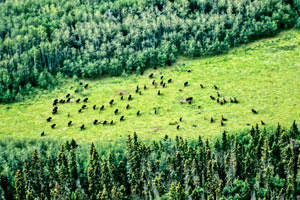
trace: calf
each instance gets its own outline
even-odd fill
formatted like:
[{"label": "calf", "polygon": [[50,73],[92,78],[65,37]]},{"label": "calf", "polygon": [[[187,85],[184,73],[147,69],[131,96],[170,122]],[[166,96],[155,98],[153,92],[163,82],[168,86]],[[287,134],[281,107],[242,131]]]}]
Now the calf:
[{"label": "calf", "polygon": [[159,89],[157,94],[160,95],[161,95],[161,93]]},{"label": "calf", "polygon": [[80,127],[80,130],[84,130],[85,129],[85,125],[83,123]]},{"label": "calf", "polygon": [[122,96],[121,95],[120,100],[123,100],[124,98],[124,96]]},{"label": "calf", "polygon": [[176,129],[179,130],[180,126],[181,125],[177,125]]},{"label": "calf", "polygon": [[111,119],[110,125],[113,125],[114,123],[113,119],[112,121]]},{"label": "calf", "polygon": [[128,105],[127,103],[126,109],[128,110],[130,107],[129,103]]},{"label": "calf", "polygon": [[93,110],[96,110],[96,105],[93,105]]},{"label": "calf", "polygon": [[140,111],[138,111],[137,114],[137,116],[140,116]]},{"label": "calf", "polygon": [[200,84],[200,86],[203,90],[204,87],[203,84]]},{"label": "calf", "polygon": [[211,117],[210,122],[213,123],[214,121],[213,117]]},{"label": "calf", "polygon": [[223,117],[225,116],[222,115],[221,117],[221,121],[227,121],[227,119]]},{"label": "calf", "polygon": [[221,121],[221,126],[222,126],[226,125],[222,122],[224,121]]},{"label": "calf", "polygon": [[104,125],[108,124],[107,123],[107,120],[105,120],[101,123]]},{"label": "calf", "polygon": [[145,86],[144,84],[144,90],[148,89],[147,88],[146,84]]}]

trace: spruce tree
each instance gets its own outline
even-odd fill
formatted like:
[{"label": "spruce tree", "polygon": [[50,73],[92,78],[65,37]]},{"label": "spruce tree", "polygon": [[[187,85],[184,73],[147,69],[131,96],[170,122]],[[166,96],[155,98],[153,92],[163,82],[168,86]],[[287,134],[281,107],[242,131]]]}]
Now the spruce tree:
[{"label": "spruce tree", "polygon": [[71,190],[74,191],[75,191],[76,187],[76,182],[78,178],[77,166],[75,150],[74,150],[73,146],[71,146],[70,155],[70,160],[69,164],[70,174]]},{"label": "spruce tree", "polygon": [[23,174],[21,170],[17,170],[15,177],[16,191],[16,199],[19,200],[23,200],[25,195],[25,188],[24,183]]}]

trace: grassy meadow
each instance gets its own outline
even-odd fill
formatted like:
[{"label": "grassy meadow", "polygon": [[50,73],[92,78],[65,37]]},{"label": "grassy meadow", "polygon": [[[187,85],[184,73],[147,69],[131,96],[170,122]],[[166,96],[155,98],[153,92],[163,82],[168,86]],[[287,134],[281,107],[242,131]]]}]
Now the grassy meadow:
[{"label": "grassy meadow", "polygon": [[[22,102],[0,105],[0,139],[9,136],[16,138],[41,138],[41,132],[45,132],[45,138],[64,140],[73,138],[79,142],[101,141],[108,142],[126,138],[128,134],[135,132],[143,139],[155,139],[160,138],[167,134],[171,137],[178,135],[187,138],[195,138],[200,135],[206,137],[213,137],[220,134],[223,130],[234,131],[259,123],[263,120],[267,126],[275,125],[279,122],[285,126],[290,126],[294,120],[300,123],[300,32],[296,30],[290,30],[281,33],[275,37],[264,39],[234,48],[225,54],[202,58],[195,58],[179,57],[177,62],[169,67],[148,70],[142,75],[132,75],[83,81],[89,84],[88,89],[82,89],[78,80],[69,80],[61,86],[50,92],[44,92]],[[72,103],[58,104],[58,111],[57,115],[52,115],[52,103],[55,98],[63,99],[69,92],[74,100],[81,97],[81,103]],[[217,97],[217,91],[213,88],[214,84],[219,87],[219,93],[228,101],[223,106],[210,99],[210,95]],[[115,125],[92,125],[95,119],[108,122],[114,119]],[[128,94],[124,95],[125,100],[121,101],[118,92],[127,90],[133,97],[132,101],[127,100]],[[190,96],[194,98],[192,104],[180,104],[179,101]],[[173,81],[164,88],[159,84],[161,75],[166,83],[171,77]],[[231,97],[235,97],[239,100],[238,104],[228,102]],[[84,103],[88,106],[81,114],[77,112]],[[222,127],[220,123],[222,114],[227,120]],[[137,84],[141,89],[142,95],[135,92]],[[154,80],[158,83],[157,89],[150,83]],[[89,97],[87,104],[82,102],[83,97]],[[86,126],[86,130],[79,130],[82,123]],[[114,98],[114,103],[111,108],[108,102]],[[50,123],[45,120],[50,116],[54,117]],[[67,124],[71,119],[74,124],[69,128]],[[254,114],[250,111],[253,107],[259,114]],[[149,73],[154,73],[153,80],[148,77]],[[106,108],[102,111],[98,110],[102,104]],[[125,120],[120,122],[121,115],[125,115]],[[57,124],[54,130],[50,127],[53,123]],[[119,109],[119,114],[114,114],[114,109]],[[126,110],[126,104],[130,104],[130,109]],[[136,116],[139,109],[142,116]],[[92,105],[97,105],[97,109],[93,110]],[[190,82],[188,86],[184,87],[186,81]],[[215,123],[209,122],[212,116]],[[157,95],[158,90],[162,91],[161,95]],[[158,112],[154,114],[155,107]],[[182,122],[178,121],[182,116]],[[205,86],[201,89],[200,84]],[[73,92],[78,89],[78,93]],[[146,85],[147,89],[142,88]]]}]

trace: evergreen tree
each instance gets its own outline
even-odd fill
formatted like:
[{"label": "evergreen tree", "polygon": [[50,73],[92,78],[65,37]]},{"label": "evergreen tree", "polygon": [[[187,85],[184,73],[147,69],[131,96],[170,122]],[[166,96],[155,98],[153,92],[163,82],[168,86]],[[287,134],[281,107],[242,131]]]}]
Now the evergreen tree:
[{"label": "evergreen tree", "polygon": [[16,190],[16,199],[19,200],[23,200],[25,195],[25,189],[23,175],[21,170],[17,170],[17,172],[15,176]]},{"label": "evergreen tree", "polygon": [[73,146],[71,146],[70,155],[70,160],[69,165],[70,173],[71,189],[73,191],[75,191],[76,187],[76,183],[78,178],[77,166],[75,150],[74,151]]}]

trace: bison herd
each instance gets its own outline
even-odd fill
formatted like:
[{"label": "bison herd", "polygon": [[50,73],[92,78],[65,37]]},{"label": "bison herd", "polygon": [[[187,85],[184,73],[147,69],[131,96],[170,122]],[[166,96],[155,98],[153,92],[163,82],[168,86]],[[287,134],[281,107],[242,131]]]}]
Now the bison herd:
[{"label": "bison herd", "polygon": [[[58,114],[59,108],[61,105],[75,103],[74,105],[78,104],[82,102],[85,103],[78,108],[78,113],[81,113],[88,109],[87,102],[88,104],[90,98],[86,97],[81,100],[81,98],[76,98],[69,93],[63,98],[59,99],[57,98],[53,100],[52,105],[52,116],[49,116],[46,120],[47,123],[49,123],[53,120],[54,116]],[[220,92],[220,87],[216,85],[208,86],[201,83],[199,88],[204,89],[207,87],[211,87],[215,90],[215,94],[208,95],[212,102],[222,105],[229,103],[236,104],[240,103],[237,97],[230,97],[228,102],[223,94]],[[162,74],[160,77],[160,83],[161,89],[157,89],[157,95],[159,96],[163,94],[162,90],[167,87],[167,84],[172,84],[174,79],[169,78],[166,82]],[[125,101],[125,95],[129,94],[127,98],[128,102],[125,108],[129,111],[130,107],[129,101],[133,101],[133,95],[129,91],[125,90],[119,92],[120,97],[120,101]],[[95,126],[101,124],[104,126],[107,125],[113,125],[115,124],[113,120],[101,120],[95,119],[90,123]],[[193,103],[194,97],[190,96],[179,100],[179,103],[182,104],[186,103],[191,104]],[[105,109],[105,105],[100,105],[94,104],[92,107],[93,110],[103,111]],[[221,126],[226,126],[225,122],[229,120],[222,115],[220,121],[219,121]],[[140,95],[143,95],[142,90],[138,84],[135,88],[135,92]],[[89,85],[82,82],[80,82],[79,85],[87,91]],[[116,99],[112,99],[108,101],[109,107],[113,107]],[[156,89],[158,86],[156,80],[152,80],[150,84]],[[83,130],[89,127],[84,124],[79,124],[79,130]],[[176,122],[174,123],[168,123],[171,125],[177,125],[175,129],[180,130],[180,125]],[[71,119],[66,125],[68,127],[72,127],[74,123]],[[156,73],[151,73],[147,76],[151,79],[154,79]],[[190,85],[189,81],[185,81],[183,84],[183,87],[189,87]],[[125,115],[121,115],[119,119],[120,123],[126,119]],[[115,108],[113,113],[118,116],[119,112],[119,108]],[[135,115],[138,117],[142,115],[142,111],[138,110]],[[258,111],[253,108],[250,111],[254,114],[258,114]],[[210,119],[210,124],[218,121],[212,117]],[[144,92],[149,89],[145,83],[143,87]],[[56,126],[55,122],[49,126],[54,130]],[[158,112],[157,108],[154,108],[154,114],[157,116]],[[45,136],[45,131],[41,132],[41,136]],[[183,118],[179,117],[179,122],[182,122]],[[197,108],[199,109],[202,107],[198,104]],[[178,90],[182,93],[183,88]],[[68,113],[68,117],[71,117],[70,113]],[[263,125],[265,124],[262,120],[261,123]],[[187,70],[187,72],[191,72],[191,70]],[[75,93],[79,91],[76,89]],[[197,127],[195,124],[193,127]]]}]

